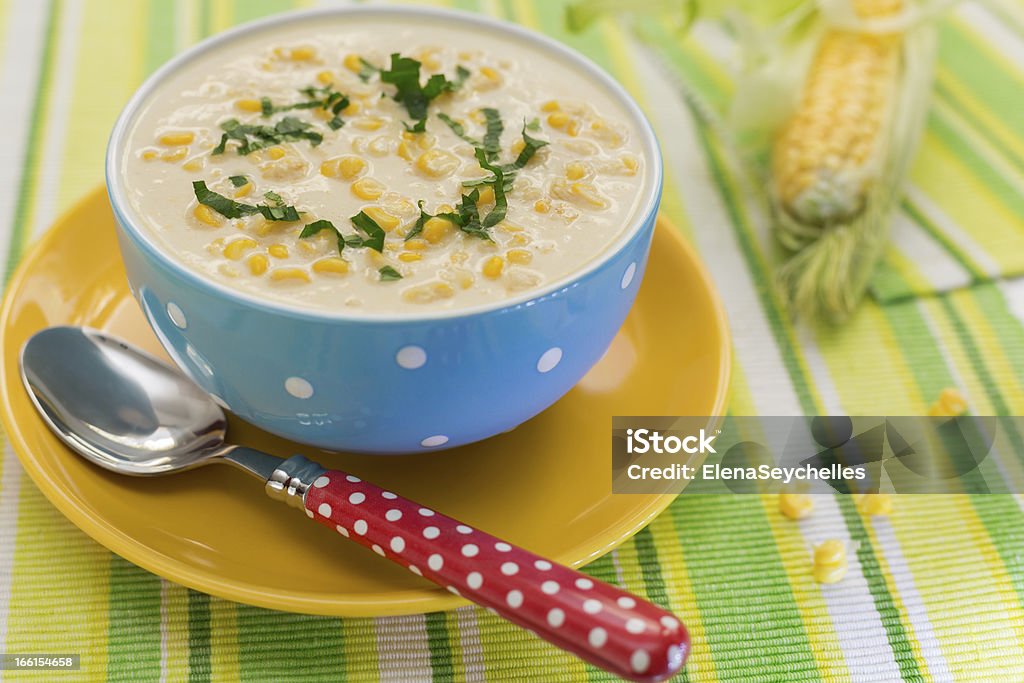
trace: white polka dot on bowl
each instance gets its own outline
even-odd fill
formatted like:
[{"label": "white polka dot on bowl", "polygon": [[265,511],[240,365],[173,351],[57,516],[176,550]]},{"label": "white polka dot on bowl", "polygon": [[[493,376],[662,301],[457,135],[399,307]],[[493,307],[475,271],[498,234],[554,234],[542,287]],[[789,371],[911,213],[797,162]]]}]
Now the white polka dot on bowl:
[{"label": "white polka dot on bowl", "polygon": [[311,384],[306,380],[300,377],[293,376],[286,379],[284,386],[287,392],[294,397],[300,399],[308,399],[313,395],[314,390]]},{"label": "white polka dot on bowl", "polygon": [[536,367],[539,373],[546,373],[551,371],[558,365],[562,358],[562,350],[558,347],[552,347],[543,353],[539,359]]},{"label": "white polka dot on bowl", "polygon": [[187,320],[181,308],[176,304],[172,302],[169,302],[166,307],[167,313],[169,318],[174,325],[180,329],[186,329],[187,325]]},{"label": "white polka dot on bowl", "polygon": [[390,546],[393,552],[400,553],[404,551],[405,547],[405,542],[403,538],[398,536],[391,538]]},{"label": "white polka dot on bowl", "polygon": [[634,278],[637,266],[636,262],[631,262],[624,272],[620,282],[620,288],[624,290],[628,288]]},{"label": "white polka dot on bowl", "polygon": [[322,488],[326,486],[330,483],[329,477],[325,476],[320,476],[313,482],[313,486],[317,488]]},{"label": "white polka dot on bowl", "polygon": [[432,447],[437,447],[445,444],[449,441],[449,437],[444,435],[435,435],[424,438],[421,442],[421,446],[429,448]]},{"label": "white polka dot on bowl", "polygon": [[550,626],[557,628],[563,624],[565,620],[565,615],[564,611],[558,608],[552,608],[547,615],[547,620]]},{"label": "white polka dot on bowl", "polygon": [[399,366],[405,369],[412,370],[422,367],[427,362],[427,355],[424,349],[418,346],[412,345],[401,348],[396,355],[396,361]]},{"label": "white polka dot on bowl", "polygon": [[327,503],[321,503],[318,508],[319,514],[325,517],[330,517],[332,513],[332,507]]}]

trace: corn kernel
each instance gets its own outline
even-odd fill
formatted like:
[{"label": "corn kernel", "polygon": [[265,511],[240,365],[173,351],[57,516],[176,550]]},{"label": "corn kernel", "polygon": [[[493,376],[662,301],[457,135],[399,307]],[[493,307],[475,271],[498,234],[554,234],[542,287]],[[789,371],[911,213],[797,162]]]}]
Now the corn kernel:
[{"label": "corn kernel", "polygon": [[579,162],[572,162],[567,164],[565,174],[567,179],[572,180],[579,180],[587,175],[587,169],[585,165]]},{"label": "corn kernel", "polygon": [[532,260],[532,255],[528,250],[520,249],[511,249],[506,254],[506,258],[510,263],[523,264],[521,265],[529,264]]},{"label": "corn kernel", "polygon": [[161,159],[165,161],[172,162],[180,161],[186,157],[188,153],[188,148],[183,146],[175,149],[175,150],[166,152],[161,155]]},{"label": "corn kernel", "polygon": [[363,117],[352,122],[354,126],[360,129],[370,131],[376,131],[385,125],[386,121],[379,117]]},{"label": "corn kernel", "polygon": [[349,269],[349,263],[339,257],[328,257],[320,260],[313,263],[312,268],[316,273],[326,273],[338,275],[342,275],[348,273]]},{"label": "corn kernel", "polygon": [[573,194],[582,199],[587,203],[596,208],[606,208],[608,204],[607,200],[598,192],[594,186],[587,183],[581,183],[577,182],[572,185],[571,190]]},{"label": "corn kernel", "polygon": [[482,272],[486,277],[494,279],[500,276],[504,268],[505,260],[499,256],[490,256],[484,263],[482,267]]},{"label": "corn kernel", "polygon": [[230,242],[224,247],[223,254],[226,258],[233,260],[239,260],[243,256],[245,252],[256,247],[257,243],[253,240],[249,238],[240,238]]},{"label": "corn kernel", "polygon": [[201,222],[212,227],[218,227],[222,224],[223,220],[220,214],[217,213],[207,206],[202,204],[198,204],[193,211],[194,216]]},{"label": "corn kernel", "polygon": [[168,146],[172,147],[190,145],[194,140],[194,133],[187,131],[182,132],[167,133],[159,137],[159,143],[164,146]]},{"label": "corn kernel", "polygon": [[326,160],[321,165],[320,170],[322,175],[349,180],[351,180],[365,171],[367,164],[363,159],[355,156],[347,155]]},{"label": "corn kernel", "polygon": [[416,161],[416,165],[419,170],[429,177],[434,178],[446,177],[455,171],[461,164],[458,158],[447,152],[432,149],[422,153]]},{"label": "corn kernel", "polygon": [[315,48],[307,46],[302,46],[291,49],[288,56],[291,61],[308,61],[314,59],[317,55]]},{"label": "corn kernel", "polygon": [[555,112],[549,115],[547,119],[548,124],[556,128],[564,128],[569,122],[570,118],[568,114],[558,111],[560,112]]},{"label": "corn kernel", "polygon": [[310,276],[306,270],[299,268],[288,267],[290,268],[279,268],[275,269],[270,272],[270,278],[274,281],[279,281],[296,280],[306,282],[310,282]]},{"label": "corn kernel", "polygon": [[523,233],[516,233],[512,238],[510,243],[515,246],[525,246],[531,243],[531,238],[527,234]]},{"label": "corn kernel", "polygon": [[284,148],[278,146],[274,146],[267,149],[266,153],[269,158],[273,160],[277,160],[282,158],[287,154]]},{"label": "corn kernel", "polygon": [[342,110],[342,114],[348,116],[352,116],[358,113],[362,109],[362,105],[357,101],[351,100],[347,106]]},{"label": "corn kernel", "polygon": [[402,253],[398,255],[398,259],[404,262],[413,262],[418,261],[422,258],[422,254],[415,252],[411,252],[407,251]]},{"label": "corn kernel", "polygon": [[882,493],[884,494],[868,494],[864,496],[861,502],[862,511],[866,514],[873,516],[886,516],[892,512],[892,504],[891,495]]},{"label": "corn kernel", "polygon": [[421,233],[424,239],[431,244],[435,244],[441,241],[451,233],[453,226],[449,220],[437,217],[432,217],[425,222]]},{"label": "corn kernel", "polygon": [[620,157],[620,159],[623,166],[630,174],[634,174],[638,171],[639,163],[637,157],[630,155],[624,155]]},{"label": "corn kernel", "polygon": [[948,413],[953,416],[963,415],[967,410],[967,402],[957,389],[949,387],[941,391],[938,401],[939,405]]},{"label": "corn kernel", "polygon": [[814,548],[814,561],[816,566],[832,566],[846,562],[846,549],[845,545],[842,541],[834,539],[829,539]]},{"label": "corn kernel", "polygon": [[580,121],[576,118],[572,118],[567,124],[566,129],[567,134],[574,137],[578,135],[580,131],[581,127]]},{"label": "corn kernel", "polygon": [[511,146],[511,151],[513,155],[517,157],[522,152],[525,147],[525,142],[521,139],[517,139]]},{"label": "corn kernel", "polygon": [[493,186],[486,186],[480,189],[479,188],[478,203],[481,204],[489,204],[495,202],[495,194]]},{"label": "corn kernel", "polygon": [[388,232],[392,231],[400,225],[399,218],[389,213],[381,207],[371,206],[362,210],[379,225],[383,229]]},{"label": "corn kernel", "polygon": [[808,494],[788,493],[781,493],[778,501],[780,512],[786,517],[793,520],[803,519],[809,516],[813,510],[814,506],[813,500]]},{"label": "corn kernel", "polygon": [[357,73],[361,71],[363,67],[363,65],[359,55],[351,53],[346,55],[343,61],[344,66],[352,72]]},{"label": "corn kernel", "polygon": [[480,74],[489,80],[494,81],[499,81],[501,77],[497,71],[493,68],[488,66],[484,66],[479,69]]},{"label": "corn kernel", "polygon": [[546,213],[550,211],[550,205],[548,201],[544,200],[537,200],[534,204],[534,210],[539,213]]},{"label": "corn kernel", "polygon": [[816,582],[820,584],[832,584],[837,583],[844,578],[848,570],[847,564],[839,564],[837,565],[825,565],[821,566],[815,565],[813,571],[813,575]]},{"label": "corn kernel", "polygon": [[361,178],[352,183],[351,188],[352,192],[358,197],[365,200],[376,200],[384,193],[385,189],[384,185],[372,178]]},{"label": "corn kernel", "polygon": [[438,299],[449,298],[453,296],[455,292],[453,288],[448,284],[444,282],[429,282],[418,286],[410,287],[402,292],[402,299],[411,303],[429,303]]},{"label": "corn kernel", "polygon": [[267,250],[270,255],[276,258],[281,259],[287,258],[289,255],[289,250],[287,246],[280,243],[270,245]]},{"label": "corn kernel", "polygon": [[411,146],[408,142],[403,140],[398,145],[397,150],[397,154],[401,157],[409,161],[412,161],[414,153]]},{"label": "corn kernel", "polygon": [[407,250],[417,251],[421,251],[425,249],[427,245],[426,241],[422,239],[416,238],[405,241],[404,245]]},{"label": "corn kernel", "polygon": [[560,110],[560,105],[558,101],[554,100],[550,100],[541,105],[541,111],[546,112],[554,112]]},{"label": "corn kernel", "polygon": [[269,266],[269,261],[265,255],[261,254],[254,254],[247,259],[247,264],[251,273],[257,276],[264,274],[267,270]]},{"label": "corn kernel", "polygon": [[253,182],[247,182],[247,183],[237,188],[234,194],[235,198],[245,197],[251,193],[253,188]]},{"label": "corn kernel", "polygon": [[247,112],[262,112],[262,105],[260,101],[255,99],[240,99],[235,102],[235,108]]},{"label": "corn kernel", "polygon": [[331,71],[325,70],[317,73],[317,79],[321,84],[326,85],[330,85],[334,83],[335,79],[334,75]]},{"label": "corn kernel", "polygon": [[188,161],[183,164],[183,169],[190,172],[195,172],[201,170],[204,166],[204,161],[200,156],[199,158],[195,158]]}]

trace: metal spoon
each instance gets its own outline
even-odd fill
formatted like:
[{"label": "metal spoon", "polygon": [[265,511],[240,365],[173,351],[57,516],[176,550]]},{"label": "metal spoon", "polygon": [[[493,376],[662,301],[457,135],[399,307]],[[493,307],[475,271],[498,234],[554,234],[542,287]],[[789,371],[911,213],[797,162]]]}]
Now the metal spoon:
[{"label": "metal spoon", "polygon": [[88,328],[52,327],[35,334],[21,350],[21,374],[28,393],[47,425],[67,446],[95,464],[118,473],[140,476],[169,474],[221,460],[264,480],[267,494],[303,510],[311,518],[387,558],[537,634],[544,639],[600,667],[634,681],[660,681],[679,671],[690,649],[688,632],[672,614],[638,597],[543,558],[343,472],[329,471],[299,455],[285,460],[255,450],[225,443],[227,421],[222,411],[203,390],[170,366],[125,342]]}]

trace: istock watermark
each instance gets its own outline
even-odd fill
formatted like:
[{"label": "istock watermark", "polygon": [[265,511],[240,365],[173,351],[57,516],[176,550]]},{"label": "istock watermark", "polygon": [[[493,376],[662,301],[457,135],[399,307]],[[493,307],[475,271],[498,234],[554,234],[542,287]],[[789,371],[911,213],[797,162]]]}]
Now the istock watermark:
[{"label": "istock watermark", "polygon": [[612,427],[612,483],[614,493],[769,493],[787,491],[814,493],[995,493],[1024,492],[1024,417],[963,416],[952,417],[806,416],[776,417],[753,416],[614,417]]}]

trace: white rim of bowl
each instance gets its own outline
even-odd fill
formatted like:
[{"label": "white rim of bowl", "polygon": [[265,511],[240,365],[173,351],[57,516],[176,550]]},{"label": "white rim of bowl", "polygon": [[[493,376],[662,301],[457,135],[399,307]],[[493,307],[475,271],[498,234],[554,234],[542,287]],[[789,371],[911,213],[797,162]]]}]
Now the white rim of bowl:
[{"label": "white rim of bowl", "polygon": [[[663,172],[663,164],[656,136],[650,123],[634,100],[617,81],[581,53],[553,39],[515,24],[467,12],[442,8],[395,6],[365,7],[334,7],[286,12],[243,24],[212,36],[175,56],[150,75],[128,101],[115,123],[108,142],[105,163],[105,179],[112,208],[132,237],[143,244],[165,265],[199,287],[208,287],[226,296],[261,309],[267,309],[293,317],[323,321],[380,322],[404,323],[440,319],[454,319],[507,310],[538,301],[567,288],[598,270],[623,250],[655,212],[660,202]],[[165,79],[187,64],[231,41],[273,26],[307,22],[318,17],[336,17],[345,15],[421,17],[435,21],[451,21],[480,26],[536,46],[586,73],[624,107],[641,135],[645,158],[652,167],[647,171],[643,188],[644,201],[633,214],[629,225],[613,243],[581,268],[541,289],[515,297],[470,307],[409,313],[357,313],[290,306],[283,302],[260,299],[248,292],[233,288],[203,275],[174,259],[156,239],[138,228],[138,222],[123,195],[121,161],[129,130],[142,106]]]}]

